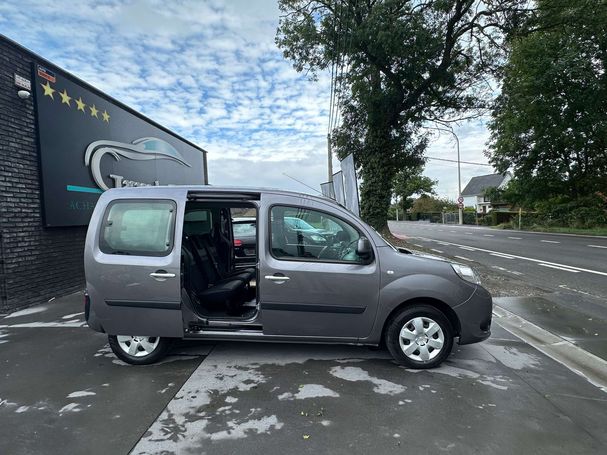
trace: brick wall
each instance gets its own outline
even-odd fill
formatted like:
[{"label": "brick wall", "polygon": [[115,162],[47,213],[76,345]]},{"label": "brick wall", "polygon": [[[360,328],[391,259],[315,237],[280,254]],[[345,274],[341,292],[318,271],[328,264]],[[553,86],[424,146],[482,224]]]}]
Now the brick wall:
[{"label": "brick wall", "polygon": [[42,221],[39,168],[33,96],[24,101],[17,96],[18,89],[14,84],[14,73],[31,79],[31,65],[34,57],[0,36],[0,313],[6,313],[19,308],[48,301],[50,298],[67,294],[84,287],[84,274],[82,257],[86,227],[45,228]]}]

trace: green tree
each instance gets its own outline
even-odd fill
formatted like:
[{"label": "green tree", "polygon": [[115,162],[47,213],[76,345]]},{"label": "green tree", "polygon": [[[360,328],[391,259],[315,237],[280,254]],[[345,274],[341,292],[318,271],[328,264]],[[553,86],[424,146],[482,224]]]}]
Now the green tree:
[{"label": "green tree", "polygon": [[411,211],[417,213],[436,213],[441,212],[445,210],[449,212],[455,212],[458,208],[456,203],[446,198],[440,198],[432,196],[426,195],[422,195],[414,201],[412,206]]},{"label": "green tree", "polygon": [[420,175],[423,169],[421,167],[417,168],[400,170],[395,176],[393,186],[393,195],[403,213],[412,207],[414,200],[411,196],[416,195],[435,195],[435,187],[438,182],[426,176]]},{"label": "green tree", "polygon": [[488,155],[491,162],[499,172],[512,171],[515,177],[509,186],[509,194],[527,205],[534,205],[540,201],[552,200],[565,202],[590,195],[607,187],[607,0],[538,0],[538,10],[526,25],[527,32],[513,39],[511,56],[504,69],[502,91],[495,104],[490,124],[491,136]]},{"label": "green tree", "polygon": [[503,32],[518,25],[527,0],[278,0],[282,14],[276,39],[286,58],[293,60],[295,68],[314,77],[318,72],[333,68],[343,122],[333,133],[333,144],[340,158],[353,152],[363,181],[361,188],[361,215],[375,228],[384,229],[395,176],[399,169],[421,165],[427,139],[420,127],[429,122],[445,123],[455,120],[456,115],[485,107],[482,101],[492,92],[484,77],[495,70],[503,47]]}]

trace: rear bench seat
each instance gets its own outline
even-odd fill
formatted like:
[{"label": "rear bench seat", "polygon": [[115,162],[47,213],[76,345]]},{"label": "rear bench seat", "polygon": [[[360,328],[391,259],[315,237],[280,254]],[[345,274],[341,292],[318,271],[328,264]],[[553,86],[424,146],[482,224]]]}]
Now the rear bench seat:
[{"label": "rear bench seat", "polygon": [[182,254],[186,289],[193,293],[197,300],[204,305],[218,306],[225,305],[229,311],[233,312],[243,304],[246,298],[249,281],[254,273],[247,272],[236,274],[223,278],[219,276],[212,262],[210,255],[206,253],[205,249],[199,250],[190,237],[184,236],[182,244]]}]

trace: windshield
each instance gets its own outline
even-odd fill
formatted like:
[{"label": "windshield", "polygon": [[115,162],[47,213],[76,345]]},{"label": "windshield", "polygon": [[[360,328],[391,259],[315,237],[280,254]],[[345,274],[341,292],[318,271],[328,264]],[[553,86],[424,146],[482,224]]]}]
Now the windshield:
[{"label": "windshield", "polygon": [[379,232],[374,228],[366,223],[363,222],[364,224],[376,234],[390,247],[395,251],[398,251],[398,248],[395,246],[389,241]]},{"label": "windshield", "polygon": [[233,230],[235,237],[242,236],[256,236],[256,223],[254,222],[233,223]]},{"label": "windshield", "polygon": [[303,220],[295,217],[284,217],[284,221],[287,226],[293,229],[299,230],[310,231],[317,231],[317,229]]}]

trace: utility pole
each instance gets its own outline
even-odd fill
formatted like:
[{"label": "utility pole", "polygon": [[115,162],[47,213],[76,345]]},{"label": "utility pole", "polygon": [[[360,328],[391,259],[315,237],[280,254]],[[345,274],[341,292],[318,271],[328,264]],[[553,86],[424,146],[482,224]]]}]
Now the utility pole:
[{"label": "utility pole", "polygon": [[331,140],[331,136],[329,132],[327,136],[328,146],[328,182],[330,182],[333,180],[332,163],[332,153]]}]

